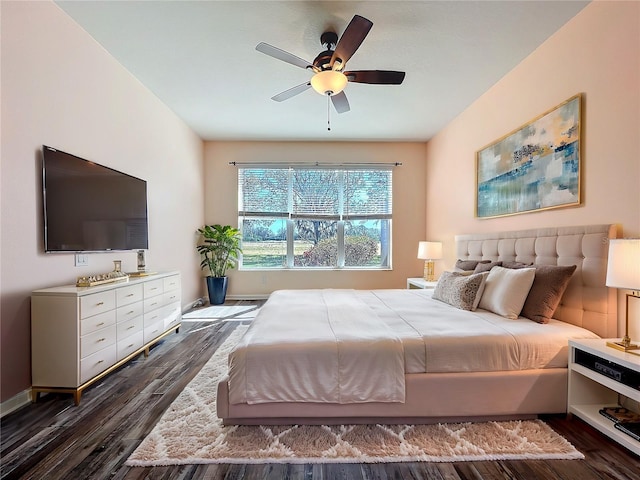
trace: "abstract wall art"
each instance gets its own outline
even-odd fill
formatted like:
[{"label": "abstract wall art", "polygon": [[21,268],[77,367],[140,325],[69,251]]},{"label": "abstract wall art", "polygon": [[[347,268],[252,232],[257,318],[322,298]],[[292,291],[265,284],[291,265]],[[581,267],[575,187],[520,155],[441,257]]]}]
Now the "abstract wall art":
[{"label": "abstract wall art", "polygon": [[580,180],[581,170],[580,158],[581,122],[581,93],[569,99],[494,142],[479,150],[476,155],[476,218],[488,218],[562,207],[577,206],[581,204]]}]

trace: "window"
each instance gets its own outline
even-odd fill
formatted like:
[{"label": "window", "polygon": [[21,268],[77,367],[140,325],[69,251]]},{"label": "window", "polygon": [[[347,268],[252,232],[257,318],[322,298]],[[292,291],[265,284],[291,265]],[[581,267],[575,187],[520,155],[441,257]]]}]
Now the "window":
[{"label": "window", "polygon": [[262,167],[256,168],[238,168],[239,223],[243,236],[242,244],[243,252],[240,267],[244,269],[287,268],[352,268],[389,269],[391,265],[392,172],[390,167],[362,168],[352,167]]}]

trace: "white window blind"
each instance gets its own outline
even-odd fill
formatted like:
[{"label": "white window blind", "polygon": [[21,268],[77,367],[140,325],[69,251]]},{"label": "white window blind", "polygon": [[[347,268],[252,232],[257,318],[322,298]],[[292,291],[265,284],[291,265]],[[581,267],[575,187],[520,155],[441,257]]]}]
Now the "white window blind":
[{"label": "white window blind", "polygon": [[[238,168],[238,211],[240,228],[243,232],[243,260],[241,265],[246,268],[307,267],[340,268],[348,267],[390,268],[390,226],[392,215],[392,167],[363,168],[337,167],[261,167]],[[277,254],[264,248],[269,243],[277,250]],[[264,259],[270,256],[271,264]]]}]

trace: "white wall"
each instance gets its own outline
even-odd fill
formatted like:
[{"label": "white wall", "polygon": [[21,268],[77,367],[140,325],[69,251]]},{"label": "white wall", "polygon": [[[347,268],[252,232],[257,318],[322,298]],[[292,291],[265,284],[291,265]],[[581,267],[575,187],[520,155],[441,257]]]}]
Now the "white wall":
[{"label": "white wall", "polygon": [[194,247],[195,231],[204,219],[203,143],[189,128],[51,1],[26,2],[0,2],[1,14],[2,103],[1,108],[1,284],[1,401],[5,400],[30,387],[30,292],[34,289],[73,283],[79,275],[112,271],[114,259],[122,259],[124,271],[136,270],[136,252],[89,254],[89,267],[74,267],[74,254],[45,254],[43,250],[41,180],[41,145],[46,144],[144,179],[148,181],[149,247],[146,266],[153,270],[179,270],[182,274],[184,303],[201,296],[198,260]]}]

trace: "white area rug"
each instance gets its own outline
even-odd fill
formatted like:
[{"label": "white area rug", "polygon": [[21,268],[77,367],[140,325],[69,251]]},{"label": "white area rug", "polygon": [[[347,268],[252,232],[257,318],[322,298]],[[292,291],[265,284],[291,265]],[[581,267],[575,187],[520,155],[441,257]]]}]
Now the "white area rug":
[{"label": "white area rug", "polygon": [[[195,321],[229,319],[247,315],[258,308],[256,305],[241,305],[231,306],[219,305],[217,306],[211,306],[194,310],[183,315],[182,318],[183,321]],[[251,317],[245,317],[248,318],[253,318],[255,314]]]},{"label": "white area rug", "polygon": [[125,463],[129,466],[153,466],[216,463],[367,463],[412,461],[443,462],[513,459],[580,459],[585,457],[541,420],[425,425],[265,426],[223,426],[216,414],[216,387],[219,379],[226,374],[228,353],[246,330],[246,326],[239,326],[224,343],[168,409],[158,423]]}]

